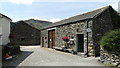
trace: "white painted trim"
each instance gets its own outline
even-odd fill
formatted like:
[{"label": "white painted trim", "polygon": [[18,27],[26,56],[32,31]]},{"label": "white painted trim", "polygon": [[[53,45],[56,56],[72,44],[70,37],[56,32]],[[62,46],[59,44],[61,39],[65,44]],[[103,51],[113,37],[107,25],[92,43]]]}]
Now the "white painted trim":
[{"label": "white painted trim", "polygon": [[56,27],[54,28],[46,29],[48,30],[52,30],[56,29]]},{"label": "white painted trim", "polygon": [[84,36],[84,33],[80,32],[82,33],[77,32],[76,35],[79,34],[83,34]]}]

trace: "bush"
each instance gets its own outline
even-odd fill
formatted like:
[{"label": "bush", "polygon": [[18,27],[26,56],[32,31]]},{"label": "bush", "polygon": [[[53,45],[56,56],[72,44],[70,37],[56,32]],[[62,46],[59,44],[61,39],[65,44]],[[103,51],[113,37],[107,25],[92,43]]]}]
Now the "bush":
[{"label": "bush", "polygon": [[103,36],[100,42],[101,47],[106,51],[110,53],[114,53],[112,52],[116,53],[120,53],[120,29],[116,29],[118,30],[115,30],[105,34],[105,36]]}]

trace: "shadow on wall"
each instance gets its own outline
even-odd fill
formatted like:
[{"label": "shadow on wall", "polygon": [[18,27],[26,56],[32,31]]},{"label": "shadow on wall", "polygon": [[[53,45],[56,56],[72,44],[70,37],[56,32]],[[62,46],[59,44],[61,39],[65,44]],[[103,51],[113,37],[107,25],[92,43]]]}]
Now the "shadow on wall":
[{"label": "shadow on wall", "polygon": [[12,66],[17,66],[22,62],[29,56],[34,52],[32,51],[22,51],[11,60],[7,61],[3,61],[2,64],[3,68],[5,67]]}]

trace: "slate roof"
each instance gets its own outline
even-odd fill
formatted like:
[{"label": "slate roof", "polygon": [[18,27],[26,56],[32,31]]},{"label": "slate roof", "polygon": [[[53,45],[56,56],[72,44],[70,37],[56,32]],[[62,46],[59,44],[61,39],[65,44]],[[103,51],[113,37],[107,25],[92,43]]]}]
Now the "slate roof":
[{"label": "slate roof", "polygon": [[30,19],[28,20],[24,20],[25,23],[29,24],[29,25],[38,29],[41,30],[41,28],[45,27],[51,24],[52,24],[52,22],[41,20],[34,19]]},{"label": "slate roof", "polygon": [[54,27],[66,24],[77,21],[88,19],[92,18],[96,16],[97,16],[103,12],[107,9],[111,7],[112,6],[106,6],[101,8],[100,8],[96,10],[89,12],[79,15],[71,17],[67,19],[62,20],[54,23],[46,27],[41,29],[42,30]]},{"label": "slate roof", "polygon": [[22,20],[21,20],[17,22],[11,22],[11,27],[12,29],[10,30],[14,29],[15,26],[22,23],[22,25],[26,25],[32,28],[40,31],[40,29],[38,29],[30,25]]},{"label": "slate roof", "polygon": [[52,24],[52,22],[40,20],[34,19],[31,19],[27,20],[22,20],[15,22],[11,22],[11,27],[13,27],[17,24],[21,23],[21,22],[26,24],[36,29],[41,30],[41,28],[47,25]]},{"label": "slate roof", "polygon": [[3,16],[12,21],[12,19],[8,17],[7,16],[0,13],[0,16]]}]

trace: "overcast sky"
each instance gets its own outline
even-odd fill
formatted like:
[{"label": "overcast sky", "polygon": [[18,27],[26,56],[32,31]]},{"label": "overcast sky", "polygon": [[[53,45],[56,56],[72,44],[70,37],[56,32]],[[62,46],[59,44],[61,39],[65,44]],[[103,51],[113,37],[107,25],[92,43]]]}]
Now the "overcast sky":
[{"label": "overcast sky", "polygon": [[1,13],[9,17],[14,21],[24,20],[32,18],[37,19],[50,21],[55,22],[63,19],[68,18],[72,16],[78,15],[83,13],[91,11],[104,6],[112,5],[112,6],[117,12],[118,8],[118,1],[120,0],[0,0],[0,13]]}]

